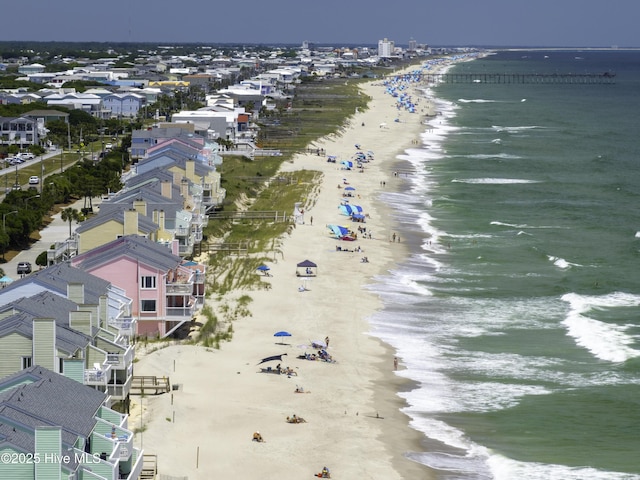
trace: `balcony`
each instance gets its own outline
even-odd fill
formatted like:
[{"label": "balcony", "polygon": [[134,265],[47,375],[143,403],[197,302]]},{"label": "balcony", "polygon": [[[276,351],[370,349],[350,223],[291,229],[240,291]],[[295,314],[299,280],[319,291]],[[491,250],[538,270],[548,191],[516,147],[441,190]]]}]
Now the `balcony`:
[{"label": "balcony", "polygon": [[192,294],[193,290],[193,282],[187,283],[170,283],[166,284],[166,295],[188,295]]},{"label": "balcony", "polygon": [[188,237],[190,233],[190,227],[179,227],[175,228],[174,233],[175,237]]},{"label": "balcony", "polygon": [[135,332],[135,328],[136,320],[131,317],[123,317],[115,319],[110,319],[108,322],[109,325],[117,329],[120,335],[129,337],[133,336]]},{"label": "balcony", "polygon": [[184,257],[185,256],[190,256],[193,252],[194,245],[192,241],[190,244],[181,245],[180,244],[178,248],[179,252],[179,255]]},{"label": "balcony", "polygon": [[111,365],[103,367],[101,365],[99,369],[97,364],[94,369],[84,369],[84,384],[87,385],[98,386],[102,386],[106,387],[110,379]]},{"label": "balcony", "polygon": [[53,265],[69,259],[76,255],[78,246],[77,243],[78,243],[76,239],[67,239],[66,241],[60,242],[55,242],[53,246],[47,251],[47,265]]},{"label": "balcony", "polygon": [[166,307],[166,317],[179,317],[190,318],[194,315],[196,306],[193,305],[182,307]]},{"label": "balcony", "polygon": [[122,370],[126,369],[132,364],[135,354],[135,350],[133,346],[128,346],[124,352],[107,352],[107,358],[106,363],[115,369]]},{"label": "balcony", "polygon": [[131,390],[131,387],[133,379],[133,375],[129,375],[125,383],[121,384],[114,384],[112,383],[107,385],[105,393],[111,396],[113,400],[117,401],[126,399],[127,396]]}]

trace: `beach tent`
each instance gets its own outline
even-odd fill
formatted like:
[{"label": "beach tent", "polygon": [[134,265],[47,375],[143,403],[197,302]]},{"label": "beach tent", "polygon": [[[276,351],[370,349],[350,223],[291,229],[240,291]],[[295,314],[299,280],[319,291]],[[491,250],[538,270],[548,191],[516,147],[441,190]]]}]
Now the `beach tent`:
[{"label": "beach tent", "polygon": [[300,277],[311,276],[317,276],[317,265],[309,260],[305,260],[297,264],[296,275]]},{"label": "beach tent", "polygon": [[340,226],[336,225],[327,225],[327,226],[332,232],[336,238],[340,239],[345,236],[349,234],[349,230],[345,227]]},{"label": "beach tent", "polygon": [[338,207],[343,215],[350,216],[351,216],[355,214],[362,214],[363,210],[361,206],[356,205],[352,205],[346,204],[345,205],[341,205]]}]

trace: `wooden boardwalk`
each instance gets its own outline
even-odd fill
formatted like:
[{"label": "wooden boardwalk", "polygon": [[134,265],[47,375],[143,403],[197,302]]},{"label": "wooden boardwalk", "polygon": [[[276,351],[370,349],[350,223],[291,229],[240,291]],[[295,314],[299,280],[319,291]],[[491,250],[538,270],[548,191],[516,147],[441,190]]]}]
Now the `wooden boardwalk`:
[{"label": "wooden boardwalk", "polygon": [[149,454],[143,454],[143,466],[139,478],[141,480],[155,480],[157,475],[157,455]]},{"label": "wooden boardwalk", "polygon": [[282,211],[235,211],[231,212],[215,211],[208,214],[210,219],[227,220],[271,220],[275,222],[284,222],[288,220],[288,216],[286,212]]},{"label": "wooden boardwalk", "polygon": [[140,395],[151,394],[156,395],[170,392],[171,388],[169,377],[145,376],[134,376],[132,380],[131,391],[129,392],[133,395]]}]

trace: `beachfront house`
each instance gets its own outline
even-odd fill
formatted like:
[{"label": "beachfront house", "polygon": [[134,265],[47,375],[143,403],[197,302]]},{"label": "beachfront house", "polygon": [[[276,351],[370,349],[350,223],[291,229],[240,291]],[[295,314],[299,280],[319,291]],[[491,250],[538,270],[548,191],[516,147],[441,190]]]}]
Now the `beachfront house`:
[{"label": "beachfront house", "polygon": [[155,240],[158,229],[158,225],[150,218],[146,216],[146,212],[140,212],[135,205],[118,205],[118,209],[107,207],[108,201],[104,201],[98,214],[90,218],[78,226],[74,233],[77,243],[77,253],[80,254],[101,246],[113,240],[126,235],[140,235]]},{"label": "beachfront house", "polygon": [[143,451],[133,445],[133,433],[128,428],[128,416],[109,409],[105,404],[107,395],[39,365],[35,365],[0,380],[0,454],[2,458],[31,459],[35,461],[0,461],[0,478],[16,480],[84,479],[99,480],[138,480],[143,467]]},{"label": "beachfront house", "polygon": [[175,139],[188,146],[192,146],[196,151],[203,146],[203,138],[194,135],[193,124],[164,124],[164,126],[139,130],[134,130],[132,134],[130,152],[131,158],[136,159],[146,158],[148,150],[169,140]]},{"label": "beachfront house", "polygon": [[[185,184],[191,191],[193,196],[201,195],[201,203],[205,211],[209,211],[221,206],[226,196],[226,190],[221,187],[221,176],[214,166],[199,158],[190,158],[181,153],[173,144],[166,149],[155,151],[146,158],[139,161],[135,166],[135,174],[143,174],[151,170],[161,168],[174,173],[181,184]],[[190,193],[186,190],[185,194]]]},{"label": "beachfront house", "polygon": [[120,289],[93,275],[64,263],[31,274],[0,290],[0,350],[4,359],[0,364],[0,378],[36,363],[42,364],[56,372],[70,376],[78,381],[108,394],[110,404],[121,401],[128,402],[133,372],[134,348],[132,344],[132,337],[135,331],[135,322],[130,316],[131,302]]},{"label": "beachfront house", "polygon": [[204,265],[184,261],[164,246],[147,238],[135,235],[127,235],[74,257],[71,261],[72,265],[94,275],[104,279],[122,289],[125,295],[132,299],[132,315],[137,321],[137,335],[157,337],[166,337],[191,320],[204,300],[205,274]]}]

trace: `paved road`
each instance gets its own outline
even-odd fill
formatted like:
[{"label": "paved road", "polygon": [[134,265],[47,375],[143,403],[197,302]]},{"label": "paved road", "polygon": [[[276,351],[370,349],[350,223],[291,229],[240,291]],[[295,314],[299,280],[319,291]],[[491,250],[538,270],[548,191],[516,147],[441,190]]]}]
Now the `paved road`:
[{"label": "paved road", "polygon": [[[69,238],[69,223],[62,221],[60,212],[53,216],[53,220],[47,227],[40,231],[41,239],[34,243],[28,250],[24,250],[6,263],[0,263],[0,267],[4,270],[5,274],[14,279],[20,278],[16,271],[18,262],[23,261],[27,261],[31,263],[34,270],[39,268],[34,261],[41,252],[48,249],[50,245],[58,241],[63,241]],[[84,198],[79,200],[70,206],[79,210],[84,207]],[[92,198],[92,204],[94,208],[100,203],[100,197]],[[77,226],[77,222],[72,222],[72,232]]]},{"label": "paved road", "polygon": [[[6,187],[11,188],[15,181],[14,177],[10,176],[16,172],[16,164],[5,168],[0,169],[0,175],[4,176],[8,174],[8,182],[3,180],[3,185],[0,185],[0,202],[4,199],[6,192]],[[28,166],[41,164],[40,162],[57,156],[59,157],[61,153],[61,150],[56,150],[45,153],[44,155],[35,157],[34,159],[28,160],[21,164],[17,164],[17,169],[20,170]],[[28,184],[23,184],[22,188],[28,187]],[[37,188],[40,192],[40,186],[38,183]],[[5,163],[3,159],[2,164],[4,167]]]}]

